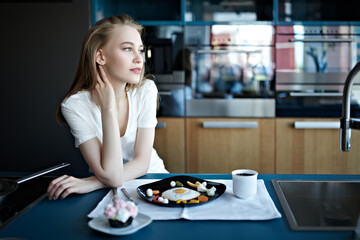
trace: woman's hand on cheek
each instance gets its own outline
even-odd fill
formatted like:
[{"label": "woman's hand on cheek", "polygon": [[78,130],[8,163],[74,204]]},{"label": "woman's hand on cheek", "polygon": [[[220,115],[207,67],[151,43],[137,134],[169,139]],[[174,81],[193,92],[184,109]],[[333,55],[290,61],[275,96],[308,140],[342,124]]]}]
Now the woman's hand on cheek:
[{"label": "woman's hand on cheek", "polygon": [[116,109],[115,102],[115,95],[113,87],[106,75],[105,71],[103,67],[99,65],[98,67],[97,82],[94,89],[91,91],[91,95],[93,100],[99,106],[100,106],[101,110],[114,110]]},{"label": "woman's hand on cheek", "polygon": [[93,190],[90,186],[89,182],[85,179],[81,179],[70,176],[64,175],[62,176],[57,178],[52,181],[49,185],[48,190],[47,188],[48,198],[51,200],[55,200],[59,198],[63,199],[67,197],[69,194],[74,193],[80,194],[87,193]]}]

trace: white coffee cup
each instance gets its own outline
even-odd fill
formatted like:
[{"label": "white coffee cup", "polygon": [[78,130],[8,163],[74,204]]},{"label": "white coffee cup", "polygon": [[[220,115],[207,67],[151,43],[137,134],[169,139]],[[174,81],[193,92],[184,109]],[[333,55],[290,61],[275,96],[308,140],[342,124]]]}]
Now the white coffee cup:
[{"label": "white coffee cup", "polygon": [[257,191],[257,182],[258,172],[253,170],[245,169],[238,169],[233,171],[232,170],[233,189],[233,193],[238,197],[244,199],[252,198],[256,193]]}]

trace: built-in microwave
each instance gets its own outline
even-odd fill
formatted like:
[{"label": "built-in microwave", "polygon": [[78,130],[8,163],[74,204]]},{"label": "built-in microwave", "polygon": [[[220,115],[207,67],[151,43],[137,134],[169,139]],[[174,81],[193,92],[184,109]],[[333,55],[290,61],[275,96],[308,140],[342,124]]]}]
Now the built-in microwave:
[{"label": "built-in microwave", "polygon": [[[276,116],[320,117],[341,117],[343,89],[346,78],[349,72],[359,59],[358,47],[359,43],[359,32],[356,27],[346,26],[312,26],[294,25],[290,26],[277,26],[276,33]],[[360,81],[356,80],[353,88],[352,97],[352,113],[359,115],[360,104]]]},{"label": "built-in microwave", "polygon": [[216,25],[196,26],[193,25],[189,26],[185,26],[185,67],[186,97],[186,115],[191,116],[214,117],[273,117],[275,113],[274,86],[274,28],[270,25]]}]

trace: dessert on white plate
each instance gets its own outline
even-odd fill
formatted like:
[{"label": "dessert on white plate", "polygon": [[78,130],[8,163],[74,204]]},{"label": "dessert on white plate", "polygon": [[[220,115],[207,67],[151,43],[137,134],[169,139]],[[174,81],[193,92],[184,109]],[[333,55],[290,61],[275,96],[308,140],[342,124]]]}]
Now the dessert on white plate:
[{"label": "dessert on white plate", "polygon": [[108,204],[105,208],[104,214],[108,220],[111,227],[118,228],[126,227],[126,226],[130,225],[137,215],[138,213],[138,209],[136,205],[132,202],[130,201],[125,202],[124,200],[119,199],[115,198],[117,199],[113,199],[113,203],[112,204]]}]

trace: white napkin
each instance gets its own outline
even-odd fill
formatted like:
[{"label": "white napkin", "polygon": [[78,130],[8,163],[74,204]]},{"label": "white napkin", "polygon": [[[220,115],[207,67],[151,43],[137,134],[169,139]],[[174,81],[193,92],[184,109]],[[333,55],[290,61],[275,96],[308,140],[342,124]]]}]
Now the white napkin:
[{"label": "white napkin", "polygon": [[[232,180],[209,180],[211,181],[225,184],[227,188],[224,194],[215,200],[199,206],[189,207],[164,207],[149,203],[143,200],[138,194],[136,190],[138,186],[152,182],[157,181],[157,179],[137,179],[126,182],[123,187],[127,189],[129,194],[138,204],[138,209],[140,213],[145,214],[156,220],[165,220],[182,219],[180,218],[191,220],[268,220],[281,217],[281,215],[274,204],[268,192],[262,179],[258,179],[257,184],[257,193],[253,198],[244,200],[236,197],[232,191]],[[107,204],[111,203],[112,195],[111,190],[99,203],[93,211],[87,217],[94,218],[102,215]],[[126,198],[118,188],[118,194],[119,198],[126,200]]]}]

